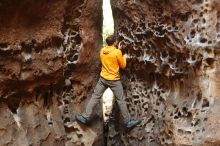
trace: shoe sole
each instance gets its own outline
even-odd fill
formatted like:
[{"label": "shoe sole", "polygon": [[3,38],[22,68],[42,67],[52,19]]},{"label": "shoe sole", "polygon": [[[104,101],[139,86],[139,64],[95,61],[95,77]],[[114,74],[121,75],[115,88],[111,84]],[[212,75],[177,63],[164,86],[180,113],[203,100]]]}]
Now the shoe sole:
[{"label": "shoe sole", "polygon": [[88,122],[84,122],[77,118],[79,117],[75,116],[76,121],[77,121],[85,125],[89,123]]},{"label": "shoe sole", "polygon": [[127,127],[125,128],[131,129],[129,128],[133,128],[142,122],[140,121],[138,121],[138,122],[130,127],[125,126]]}]

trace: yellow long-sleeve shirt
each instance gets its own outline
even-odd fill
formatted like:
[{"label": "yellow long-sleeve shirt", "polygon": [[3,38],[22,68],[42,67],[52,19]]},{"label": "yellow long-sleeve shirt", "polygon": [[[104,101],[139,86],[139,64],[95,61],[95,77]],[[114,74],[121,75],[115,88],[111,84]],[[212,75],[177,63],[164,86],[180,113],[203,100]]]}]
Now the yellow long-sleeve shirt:
[{"label": "yellow long-sleeve shirt", "polygon": [[120,78],[119,69],[121,68],[125,68],[126,66],[126,57],[122,55],[122,54],[121,50],[118,49],[113,46],[107,46],[101,49],[100,55],[102,66],[101,77],[102,77],[107,80],[119,80]]}]

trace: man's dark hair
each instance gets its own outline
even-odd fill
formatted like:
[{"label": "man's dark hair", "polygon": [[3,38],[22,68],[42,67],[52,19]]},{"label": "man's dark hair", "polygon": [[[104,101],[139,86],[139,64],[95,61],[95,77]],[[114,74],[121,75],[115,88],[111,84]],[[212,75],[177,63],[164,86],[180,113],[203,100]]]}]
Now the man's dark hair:
[{"label": "man's dark hair", "polygon": [[109,46],[113,45],[116,40],[114,35],[110,35],[112,36],[108,36],[106,39],[106,42],[108,46]]}]

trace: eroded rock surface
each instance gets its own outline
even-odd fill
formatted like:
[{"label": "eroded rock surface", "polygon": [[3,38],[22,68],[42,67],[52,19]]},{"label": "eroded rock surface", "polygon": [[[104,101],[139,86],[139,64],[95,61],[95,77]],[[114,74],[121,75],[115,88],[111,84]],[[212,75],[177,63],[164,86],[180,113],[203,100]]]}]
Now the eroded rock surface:
[{"label": "eroded rock surface", "polygon": [[219,56],[220,42],[220,1],[216,0],[119,0],[112,0],[113,13],[115,22],[115,28],[119,38],[119,45],[125,53],[129,55],[128,66],[124,73],[124,80],[127,96],[127,103],[132,116],[143,120],[142,124],[130,131],[126,131],[121,124],[118,125],[118,115],[113,118],[109,126],[108,143],[109,146],[132,146],[136,145],[141,146],[178,146],[215,146],[220,145],[220,117],[219,113],[220,107],[220,78],[219,72],[220,64]]},{"label": "eroded rock surface", "polygon": [[0,146],[10,146],[14,145],[19,146],[36,146],[40,145],[45,146],[83,146],[102,145],[102,118],[97,117],[96,122],[90,128],[79,125],[73,121],[73,116],[77,113],[82,112],[85,104],[89,98],[99,73],[99,64],[98,53],[101,46],[102,38],[101,34],[102,22],[102,1],[97,2],[92,0],[28,0],[21,0],[17,1],[13,0],[1,0],[0,3]]}]

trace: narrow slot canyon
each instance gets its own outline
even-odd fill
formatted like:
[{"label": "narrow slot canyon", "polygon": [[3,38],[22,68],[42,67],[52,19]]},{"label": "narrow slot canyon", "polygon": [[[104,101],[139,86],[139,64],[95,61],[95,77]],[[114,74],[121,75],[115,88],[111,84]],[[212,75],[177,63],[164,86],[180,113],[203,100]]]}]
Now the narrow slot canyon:
[{"label": "narrow slot canyon", "polygon": [[[12,0],[0,0],[0,146],[129,146],[220,146],[220,114],[220,73],[220,0],[105,0],[101,1],[87,0],[22,0],[18,1]],[[112,98],[113,94],[108,90],[103,96],[103,106],[97,106],[91,124],[86,126],[76,122],[74,116],[84,111],[98,80],[101,69],[99,54],[100,49],[105,45],[105,37],[113,33],[118,37],[116,46],[121,48],[122,52],[128,56],[126,69],[121,70],[121,79],[126,97],[126,102],[132,117],[142,120],[141,124],[130,130],[124,128],[120,112],[116,104],[112,107],[106,99]],[[112,17],[110,10],[111,3]]]}]

